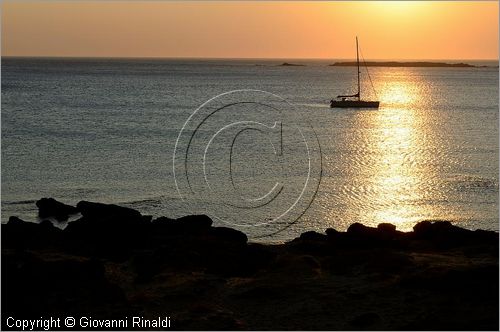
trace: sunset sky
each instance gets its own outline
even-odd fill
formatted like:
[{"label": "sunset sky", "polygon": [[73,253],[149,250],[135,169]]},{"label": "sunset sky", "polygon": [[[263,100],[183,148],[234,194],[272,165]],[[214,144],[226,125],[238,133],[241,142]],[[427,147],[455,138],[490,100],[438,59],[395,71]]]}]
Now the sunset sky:
[{"label": "sunset sky", "polygon": [[2,56],[86,56],[109,57],[199,57],[224,58],[353,58],[354,38],[358,34],[366,59],[498,59],[499,27],[498,2],[311,2],[186,2],[56,1],[3,1],[2,6]]}]

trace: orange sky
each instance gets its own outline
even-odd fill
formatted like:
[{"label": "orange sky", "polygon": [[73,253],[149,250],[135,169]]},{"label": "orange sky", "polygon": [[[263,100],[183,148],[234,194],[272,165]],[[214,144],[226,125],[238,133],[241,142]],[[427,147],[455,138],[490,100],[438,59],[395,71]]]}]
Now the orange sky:
[{"label": "orange sky", "polygon": [[310,2],[216,2],[74,1],[48,1],[26,2],[3,1],[2,6],[2,56],[92,56],[139,57],[321,58],[353,58],[354,38],[358,34],[366,59],[498,59],[499,31],[498,2]]}]

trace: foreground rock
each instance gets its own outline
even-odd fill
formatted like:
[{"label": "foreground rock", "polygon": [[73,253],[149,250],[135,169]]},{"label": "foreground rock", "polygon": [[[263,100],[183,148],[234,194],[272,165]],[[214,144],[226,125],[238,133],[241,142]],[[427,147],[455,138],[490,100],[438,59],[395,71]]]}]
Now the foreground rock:
[{"label": "foreground rock", "polygon": [[60,202],[52,198],[42,198],[36,202],[36,207],[37,205],[39,211],[38,213],[40,218],[44,218],[53,217],[58,221],[64,221],[68,219],[70,215],[76,214],[78,213],[78,209],[74,207]]},{"label": "foreground rock", "polygon": [[206,216],[189,216],[177,219],[161,218],[153,220],[133,209],[91,202],[79,202],[77,207],[83,217],[69,223],[66,229],[60,230],[47,221],[39,224],[29,223],[13,217],[2,228],[2,328],[7,329],[5,318],[9,317],[37,319],[41,316],[77,317],[83,313],[96,319],[106,319],[139,316],[153,319],[161,315],[170,316],[173,330],[320,330],[442,330],[459,329],[498,330],[498,232],[464,230],[445,221],[426,221],[416,224],[413,232],[399,232],[392,224],[382,224],[375,228],[353,223],[345,233],[329,228],[326,233],[308,232],[287,243],[278,245],[264,245],[249,243],[245,234],[227,227],[214,227],[211,219]]}]

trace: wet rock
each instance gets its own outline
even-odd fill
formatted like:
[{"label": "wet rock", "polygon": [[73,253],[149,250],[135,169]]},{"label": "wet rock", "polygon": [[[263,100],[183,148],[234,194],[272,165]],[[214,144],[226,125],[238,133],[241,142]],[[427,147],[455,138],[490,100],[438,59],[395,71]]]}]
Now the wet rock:
[{"label": "wet rock", "polygon": [[35,203],[38,208],[38,214],[40,218],[44,218],[53,217],[59,221],[64,221],[68,219],[69,215],[72,215],[78,213],[78,208],[63,203],[56,200],[52,198],[42,198]]}]

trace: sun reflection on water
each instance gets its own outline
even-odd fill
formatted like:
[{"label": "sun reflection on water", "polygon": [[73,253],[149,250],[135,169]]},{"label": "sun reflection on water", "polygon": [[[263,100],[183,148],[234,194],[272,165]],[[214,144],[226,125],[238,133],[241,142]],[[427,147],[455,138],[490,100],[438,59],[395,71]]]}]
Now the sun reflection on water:
[{"label": "sun reflection on water", "polygon": [[[373,160],[373,167],[369,169],[371,178],[375,187],[379,188],[371,220],[379,222],[388,222],[396,224],[400,228],[410,228],[408,217],[416,212],[411,210],[415,208],[403,202],[421,200],[421,193],[417,190],[420,176],[417,168],[413,165],[411,152],[414,145],[421,143],[418,139],[419,130],[416,126],[414,111],[408,109],[400,108],[398,109],[383,109],[368,119],[372,121],[374,129],[371,133],[373,140],[373,148],[377,151],[376,155],[378,160]],[[399,101],[411,99],[406,90],[401,89],[394,99]],[[386,91],[393,97],[394,87]],[[384,100],[385,93],[381,99]]]},{"label": "sun reflection on water", "polygon": [[[411,83],[387,80],[382,86],[379,96],[381,103],[380,109],[373,111],[360,111],[355,114],[357,128],[363,128],[360,133],[363,137],[362,141],[366,142],[362,149],[360,165],[354,165],[359,186],[369,186],[362,190],[366,193],[356,207],[364,214],[360,219],[365,223],[374,225],[384,222],[393,223],[401,230],[410,230],[416,222],[431,215],[430,207],[420,203],[426,199],[426,192],[422,179],[432,177],[432,170],[424,161],[420,153],[425,150],[429,143],[426,133],[426,122],[422,120],[420,111],[411,105],[422,98],[421,82],[415,81]],[[363,185],[362,181],[366,181],[367,185]]]},{"label": "sun reflection on water", "polygon": [[[464,73],[458,71],[448,72],[432,69],[419,70],[411,68],[372,68],[370,72],[377,94],[370,89],[370,81],[367,77],[361,82],[363,99],[380,101],[380,109],[353,109],[331,110],[323,119],[327,124],[324,159],[324,175],[317,201],[321,211],[321,218],[328,227],[345,230],[355,221],[372,227],[384,222],[393,223],[400,231],[410,231],[417,222],[424,220],[448,220],[463,226],[481,223],[491,228],[491,214],[495,215],[498,204],[498,161],[490,156],[498,151],[497,126],[485,122],[498,122],[498,110],[493,105],[498,105],[498,97],[490,97],[486,100],[481,99],[484,94],[479,86],[476,101],[470,101],[468,95],[455,89]],[[457,81],[447,77],[456,75]]]},{"label": "sun reflection on water", "polygon": [[393,104],[407,105],[415,101],[417,98],[418,89],[415,87],[409,87],[407,84],[399,82],[388,82],[383,87],[383,92],[381,96],[382,101],[384,104],[395,105]]}]

